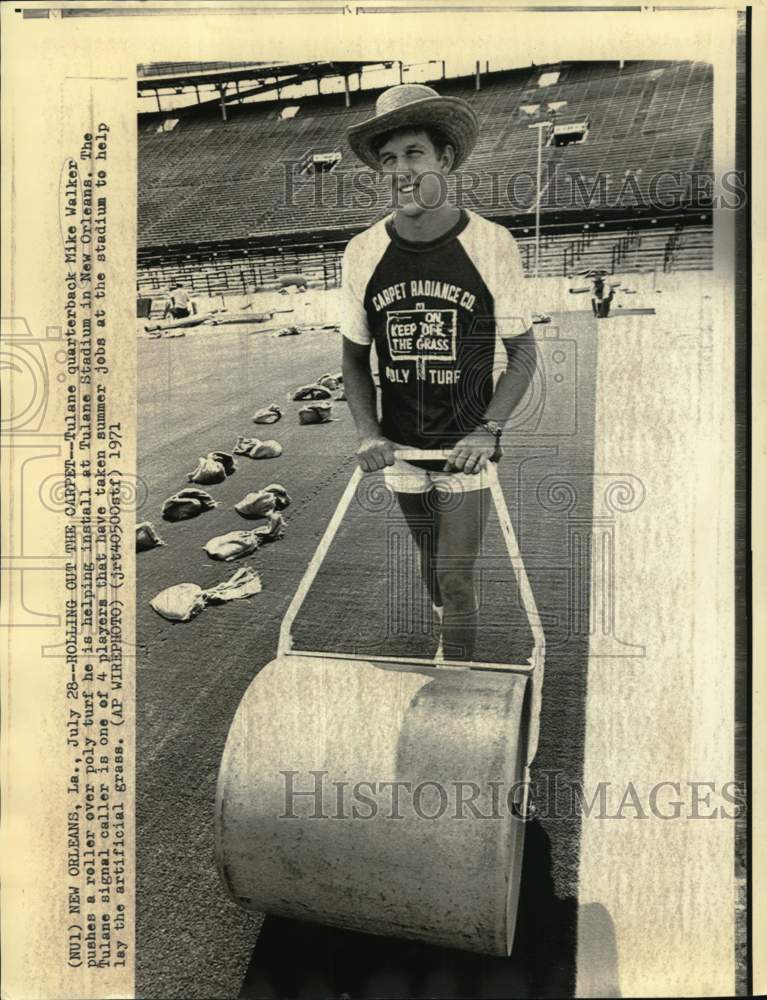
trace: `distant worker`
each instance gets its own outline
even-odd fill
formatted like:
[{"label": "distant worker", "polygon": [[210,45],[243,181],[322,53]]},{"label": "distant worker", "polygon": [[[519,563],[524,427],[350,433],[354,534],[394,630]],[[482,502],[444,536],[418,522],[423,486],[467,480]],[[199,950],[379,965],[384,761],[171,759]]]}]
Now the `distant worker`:
[{"label": "distant worker", "polygon": [[188,317],[192,312],[190,296],[181,283],[174,280],[169,287],[169,301],[166,307],[163,316],[164,320],[169,314],[174,319],[182,319]]},{"label": "distant worker", "polygon": [[591,279],[591,296],[592,308],[594,316],[598,318],[606,318],[609,316],[610,304],[614,295],[614,286],[606,281],[606,276],[607,272],[603,270],[598,271],[592,271],[589,275]]}]

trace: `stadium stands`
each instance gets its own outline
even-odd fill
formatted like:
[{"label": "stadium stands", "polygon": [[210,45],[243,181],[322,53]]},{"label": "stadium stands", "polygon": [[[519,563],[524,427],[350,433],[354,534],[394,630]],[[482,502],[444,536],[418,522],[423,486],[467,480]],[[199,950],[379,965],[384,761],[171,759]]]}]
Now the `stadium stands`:
[{"label": "stadium stands", "polygon": [[[475,107],[482,123],[480,139],[462,174],[451,180],[458,201],[520,233],[527,267],[535,262],[527,236],[536,196],[537,121],[584,125],[584,141],[543,148],[544,180],[540,207],[546,234],[541,245],[540,274],[561,274],[599,264],[611,270],[711,267],[711,230],[700,226],[700,209],[709,207],[705,186],[688,184],[691,172],[708,179],[712,172],[712,68],[695,62],[612,62],[533,67],[486,74],[478,91],[473,78],[440,81],[439,92],[465,97]],[[347,109],[338,94],[302,98],[295,118],[280,118],[285,103],[277,100],[230,106],[227,122],[212,108],[184,115],[170,131],[163,131],[163,113],[139,117],[139,247],[140,285],[150,287],[179,274],[209,290],[269,282],[278,271],[298,268],[330,287],[338,280],[338,256],[348,237],[387,212],[387,191],[353,156],[344,142],[347,127],[370,116],[377,93],[361,90]],[[342,159],[332,171],[309,175],[301,172],[311,154],[338,152]],[[572,230],[611,219],[610,232],[585,236]],[[559,77],[546,87],[538,84],[544,69]],[[649,220],[659,196],[666,216]],[[672,230],[666,217],[676,209]]]},{"label": "stadium stands", "polygon": [[[709,225],[674,228],[628,229],[598,233],[552,233],[542,238],[539,271],[541,277],[569,276],[594,267],[603,267],[612,273],[684,270],[710,270],[713,265],[713,235]],[[312,283],[325,288],[339,287],[343,244],[320,249],[295,247],[284,250],[266,250],[227,258],[219,254],[209,260],[162,261],[158,258],[145,264],[139,271],[139,292],[149,296],[167,287],[172,279],[181,280],[188,289],[207,296],[219,294],[245,294],[265,285],[271,285],[281,274],[300,272]],[[533,236],[516,233],[526,273],[533,274],[535,266],[535,248]]]}]

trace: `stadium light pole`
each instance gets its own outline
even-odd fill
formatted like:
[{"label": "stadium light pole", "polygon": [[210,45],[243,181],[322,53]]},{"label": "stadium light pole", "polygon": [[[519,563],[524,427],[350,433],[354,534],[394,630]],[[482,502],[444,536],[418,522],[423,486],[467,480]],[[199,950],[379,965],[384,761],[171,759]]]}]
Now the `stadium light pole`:
[{"label": "stadium light pole", "polygon": [[534,274],[535,278],[539,278],[540,252],[540,211],[541,193],[542,157],[543,130],[551,125],[551,121],[541,121],[528,126],[529,129],[538,129],[537,170],[536,196],[535,237],[535,267]]}]

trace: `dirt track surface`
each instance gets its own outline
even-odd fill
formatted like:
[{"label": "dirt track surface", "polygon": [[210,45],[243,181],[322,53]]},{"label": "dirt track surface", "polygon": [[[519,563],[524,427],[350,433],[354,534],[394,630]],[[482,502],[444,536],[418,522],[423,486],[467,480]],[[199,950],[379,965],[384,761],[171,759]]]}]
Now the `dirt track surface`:
[{"label": "dirt track surface", "polygon": [[[220,887],[213,859],[213,807],[217,770],[229,725],[246,686],[275,653],[281,619],[353,468],[354,431],[346,403],[334,403],[334,423],[300,427],[296,413],[302,404],[287,401],[289,390],[341,367],[339,335],[328,331],[277,339],[264,332],[239,332],[230,328],[169,340],[139,341],[139,471],[149,491],[138,518],[152,520],[167,546],[138,555],[138,737],[137,842],[138,882],[137,996],[148,998],[238,997],[250,962],[246,996],[270,983],[275,997],[293,989],[280,975],[291,975],[317,952],[312,934],[268,917],[263,940],[250,963],[261,920],[237,909]],[[554,817],[556,800],[567,812],[566,794],[552,791],[551,771],[558,770],[562,787],[582,777],[589,582],[587,553],[581,575],[570,572],[573,516],[590,525],[596,325],[589,317],[569,317],[538,330],[543,372],[535,405],[510,437],[499,473],[546,631],[547,656],[540,743],[532,781],[539,781],[540,818],[530,825],[517,946],[509,962],[488,964],[488,995],[565,995],[573,991],[579,821],[572,816]],[[356,509],[340,533],[295,629],[297,646],[342,650],[345,643],[388,643],[391,652],[413,651],[413,640],[386,604],[387,537],[398,530],[396,513]],[[530,640],[492,514],[482,559],[483,657],[505,663],[528,654]],[[240,458],[238,471],[224,483],[206,488],[221,506],[191,521],[169,524],[160,519],[161,502],[184,485],[199,456],[213,450],[229,451],[240,435],[278,439],[285,449],[281,458],[259,461]],[[251,526],[232,507],[246,493],[275,481],[283,484],[293,499],[284,540],[263,547],[248,560],[227,564],[210,560],[201,547],[214,535]],[[408,945],[365,943],[324,936],[324,954],[367,956],[370,984],[358,969],[348,982],[317,975],[332,991],[353,987],[361,996],[392,968],[415,969],[426,961],[461,978],[475,990],[431,995],[477,995],[475,960],[454,954],[414,952]],[[210,587],[246,563],[260,570],[264,587],[257,597],[207,609],[190,623],[170,624],[149,608],[149,600],[162,588],[186,581]],[[283,408],[284,418],[275,425],[252,425],[252,412],[274,401]],[[432,989],[428,976],[408,990]],[[418,639],[418,653],[431,649],[426,637]]]}]

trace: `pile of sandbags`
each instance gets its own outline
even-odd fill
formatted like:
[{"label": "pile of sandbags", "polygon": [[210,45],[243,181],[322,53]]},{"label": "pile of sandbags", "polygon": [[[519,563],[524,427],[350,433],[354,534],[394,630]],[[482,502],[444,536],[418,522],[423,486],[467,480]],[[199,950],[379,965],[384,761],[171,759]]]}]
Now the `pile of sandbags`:
[{"label": "pile of sandbags", "polygon": [[[271,483],[265,487],[248,492],[233,506],[238,515],[249,520],[262,520],[261,524],[246,530],[230,530],[210,538],[203,547],[208,557],[217,561],[229,562],[250,557],[265,543],[280,539],[284,536],[286,525],[282,512],[291,504],[291,497],[281,483]],[[166,499],[162,506],[162,519],[172,522],[187,520],[221,505],[200,487],[222,483],[237,470],[236,455],[259,460],[278,457],[284,452],[280,442],[241,435],[237,439],[231,453],[212,451],[201,457],[193,471],[188,474],[188,481],[197,485],[184,488]],[[151,605],[156,612],[171,621],[188,621],[210,604],[251,596],[261,590],[261,580],[253,570],[244,568],[213,588],[204,589],[194,583],[182,583],[165,589],[152,600]],[[334,419],[332,405],[334,399],[345,399],[342,372],[326,372],[310,383],[298,386],[287,398],[304,404],[297,410],[300,425],[327,423]],[[136,551],[144,551],[166,544],[147,520],[136,526]],[[258,409],[251,419],[255,424],[274,424],[283,417],[283,409],[276,402]],[[282,329],[277,336],[296,336],[302,331],[296,326]]]}]

